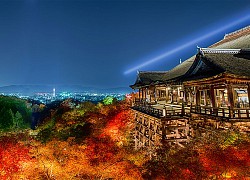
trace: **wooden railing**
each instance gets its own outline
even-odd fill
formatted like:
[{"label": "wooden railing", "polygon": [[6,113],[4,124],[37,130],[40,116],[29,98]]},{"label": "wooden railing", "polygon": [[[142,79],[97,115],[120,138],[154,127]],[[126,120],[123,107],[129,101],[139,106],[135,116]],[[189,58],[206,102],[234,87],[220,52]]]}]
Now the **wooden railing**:
[{"label": "wooden railing", "polygon": [[156,117],[162,117],[163,115],[163,110],[161,109],[154,108],[150,106],[146,106],[136,105],[132,108],[134,109],[145,113]]},{"label": "wooden railing", "polygon": [[233,110],[233,114],[234,118],[250,118],[250,109],[248,108],[234,108]]},{"label": "wooden railing", "polygon": [[138,101],[134,104],[133,109],[134,109],[145,113],[159,118],[160,117],[184,116],[190,116],[192,112],[193,113],[197,114],[208,115],[216,117],[220,117],[230,119],[250,119],[250,108],[233,108],[227,107],[215,108],[206,106],[202,106],[192,105],[189,107],[172,107],[170,110],[168,106],[163,108],[157,108],[145,102],[139,101],[138,103]]},{"label": "wooden railing", "polygon": [[208,115],[210,115],[220,117],[224,117],[229,118],[230,116],[230,112],[229,108],[216,108],[204,106],[195,106],[191,105],[190,108],[190,112],[193,113]]},{"label": "wooden railing", "polygon": [[158,117],[166,117],[177,116],[190,115],[189,110],[187,111],[185,111],[184,107],[174,107],[170,109],[168,109],[169,107],[160,108],[156,108],[149,104],[144,102],[139,101],[134,104],[133,109],[140,111],[153,116]]},{"label": "wooden railing", "polygon": [[143,105],[143,106],[155,104],[157,103],[153,101],[151,102],[147,102],[146,99],[142,99],[136,98],[133,100],[133,105]]},{"label": "wooden railing", "polygon": [[232,108],[228,107],[222,108],[216,108],[204,106],[192,106],[191,104],[190,111],[192,113],[194,113],[208,115],[219,117],[227,118],[232,119],[245,119],[250,118],[250,108]]}]

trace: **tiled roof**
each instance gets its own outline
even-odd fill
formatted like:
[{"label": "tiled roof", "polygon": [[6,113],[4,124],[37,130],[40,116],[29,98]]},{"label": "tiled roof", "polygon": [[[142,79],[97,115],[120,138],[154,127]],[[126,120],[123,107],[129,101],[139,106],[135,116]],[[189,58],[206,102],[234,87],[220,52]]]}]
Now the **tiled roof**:
[{"label": "tiled roof", "polygon": [[219,47],[221,45],[226,43],[237,39],[241,37],[243,37],[250,34],[250,26],[248,26],[244,28],[238,30],[225,35],[224,37],[225,38],[220,41],[210,46],[211,48],[214,47]]},{"label": "tiled roof", "polygon": [[[160,72],[157,71],[153,72],[139,72],[135,84],[130,87],[134,87],[132,88],[148,85],[155,82],[165,82],[165,83],[174,81],[181,80],[191,67],[196,59],[195,55],[168,71]],[[213,53],[215,54],[209,53],[211,54],[205,54],[204,59],[206,59],[212,63],[214,63],[222,67],[225,71],[240,75],[247,75],[250,71],[248,73],[248,67],[250,70],[250,62],[245,62],[248,59],[249,55],[242,55],[219,53]],[[229,34],[225,35],[224,39],[210,46],[210,48],[223,49],[250,49],[250,26],[247,27]],[[243,61],[246,63],[244,67],[238,67],[233,69],[229,67],[235,65],[242,66]]]},{"label": "tiled roof", "polygon": [[137,78],[135,84],[130,87],[134,88],[138,86],[142,86],[151,84],[153,82],[163,82],[164,80],[167,76],[168,72],[166,71],[139,71],[137,75]]},{"label": "tiled roof", "polygon": [[210,54],[205,54],[203,58],[204,60],[217,66],[223,70],[228,73],[237,75],[250,77],[250,52],[241,52],[243,53],[235,54],[225,54],[227,53],[221,54],[212,53]]},{"label": "tiled roof", "polygon": [[178,80],[183,81],[196,80],[214,76],[222,73],[226,73],[236,75],[243,77],[250,77],[250,49],[241,50],[236,53],[231,49],[227,49],[229,50],[223,49],[223,51],[220,50],[222,49],[212,49],[207,51],[206,47],[206,51],[202,51],[201,49],[199,53],[198,53],[194,62],[185,75]]},{"label": "tiled roof", "polygon": [[[212,45],[211,47],[215,48],[226,49],[246,49],[250,48],[250,31],[246,31],[249,33],[247,35],[244,30],[244,33],[239,33],[243,36],[239,36],[239,34],[238,33],[236,37],[235,35],[233,40],[231,37],[231,41],[224,41],[223,43]],[[195,55],[186,60],[182,63],[178,65],[169,71],[168,70],[168,75],[169,75],[167,79],[164,80],[168,81],[173,80],[182,76],[187,72],[192,65],[194,61],[196,56]],[[248,27],[248,30],[250,30],[250,27]]]}]

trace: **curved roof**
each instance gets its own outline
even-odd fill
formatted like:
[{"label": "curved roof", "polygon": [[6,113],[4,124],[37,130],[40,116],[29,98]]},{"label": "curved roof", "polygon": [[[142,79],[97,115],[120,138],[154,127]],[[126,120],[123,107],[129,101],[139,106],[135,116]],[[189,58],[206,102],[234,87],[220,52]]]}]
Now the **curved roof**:
[{"label": "curved roof", "polygon": [[223,70],[224,72],[237,75],[250,77],[250,52],[242,52],[238,54],[206,54],[201,58],[208,62],[213,64],[217,66]]},{"label": "curved roof", "polygon": [[[221,41],[217,42],[209,47],[214,48],[226,48],[224,47],[222,46],[227,46],[227,48],[236,48],[234,47],[228,47],[227,42],[233,41],[234,40],[239,39],[246,36],[250,34],[250,25],[248,26],[238,30],[225,35],[223,39]],[[245,46],[243,44],[239,44],[237,45],[237,43],[234,43],[234,46],[239,46],[238,47],[238,48],[243,47]]]},{"label": "curved roof", "polygon": [[[224,43],[216,45],[216,44],[209,47],[217,48],[228,49],[246,49],[250,48],[250,31],[249,34],[243,36],[236,39],[230,40],[232,41],[227,41]],[[176,79],[174,78],[178,78],[181,76],[185,75],[192,65],[195,60],[196,56],[192,56],[192,57],[188,59],[181,64],[178,65],[174,68],[169,71],[169,79],[166,79],[166,81]],[[223,56],[222,54],[216,54],[213,56],[217,56],[218,58],[229,56],[227,55]],[[230,58],[235,60],[237,58]],[[248,66],[249,67],[250,69],[250,66]]]},{"label": "curved roof", "polygon": [[202,50],[198,53],[194,62],[188,71],[178,80],[183,81],[196,80],[214,76],[223,73],[231,74],[249,78],[250,76],[250,49],[246,50],[239,50],[238,52],[234,51],[232,54],[232,49],[224,49],[221,51],[222,49],[211,49],[205,48],[209,51],[202,51]]},{"label": "curved roof", "polygon": [[236,39],[234,39],[230,41],[226,41],[222,44],[215,45],[209,46],[212,48],[223,48],[232,49],[230,48],[234,49],[238,48],[241,49],[250,48],[250,30],[247,35],[246,33],[244,36],[239,37]]},{"label": "curved roof", "polygon": [[167,76],[168,72],[166,71],[139,71],[137,74],[137,78],[135,84],[130,86],[130,87],[135,88],[141,86],[149,85],[153,82],[163,82],[164,80],[168,75]]},{"label": "curved roof", "polygon": [[[184,77],[191,67],[196,59],[196,54],[172,69],[168,71],[154,71],[152,72],[142,71],[138,73],[137,78],[135,84],[130,86],[130,87],[134,88],[160,82],[164,83],[171,82],[176,82]],[[213,54],[205,54],[204,59],[211,63],[215,64],[215,66],[219,66],[227,72],[239,75],[244,75],[250,74],[248,71],[248,67],[250,70],[250,62],[248,61],[246,63],[246,59],[248,60],[248,56],[241,54],[236,55],[228,54],[219,54],[217,53]],[[247,27],[232,33],[225,35],[224,39],[210,46],[210,48],[231,49],[250,49],[250,26]],[[242,66],[243,61],[246,66]],[[238,66],[234,68],[231,66]]]}]

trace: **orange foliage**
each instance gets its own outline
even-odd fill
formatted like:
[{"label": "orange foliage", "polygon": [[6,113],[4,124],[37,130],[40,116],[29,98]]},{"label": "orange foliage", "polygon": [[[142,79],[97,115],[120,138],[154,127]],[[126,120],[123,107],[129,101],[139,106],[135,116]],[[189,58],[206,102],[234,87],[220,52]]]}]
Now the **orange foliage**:
[{"label": "orange foliage", "polygon": [[0,144],[0,179],[9,179],[10,176],[19,171],[23,171],[23,167],[22,164],[28,161],[31,161],[31,159],[29,155],[29,148],[19,143],[14,139],[9,137],[1,137]]},{"label": "orange foliage", "polygon": [[212,147],[206,148],[205,152],[201,154],[200,155],[200,160],[208,175],[212,176],[216,175],[217,177],[221,177],[223,180],[222,174],[225,174],[231,171],[230,176],[239,178],[246,177],[250,172],[250,144],[245,144],[244,146],[236,147],[230,146],[224,149],[224,150],[217,147],[218,148]]},{"label": "orange foliage", "polygon": [[181,172],[181,176],[184,178],[182,179],[195,179],[195,176],[194,172],[190,171],[187,167],[185,170],[184,168]]},{"label": "orange foliage", "polygon": [[110,136],[110,138],[114,141],[118,142],[122,142],[124,141],[126,137],[123,137],[127,135],[126,132],[133,129],[132,128],[133,124],[131,123],[132,115],[130,110],[124,110],[122,111],[121,111],[113,117],[109,121],[106,126],[104,130],[103,129],[103,134]]},{"label": "orange foliage", "polygon": [[45,144],[33,139],[29,139],[29,146],[25,146],[20,142],[18,143],[15,139],[9,138],[0,140],[0,179],[102,179],[125,179],[129,180],[138,179],[166,179],[204,179],[208,178],[223,179],[227,178],[236,179],[243,179],[249,176],[250,172],[250,143],[248,142],[237,145],[228,145],[222,148],[208,143],[203,143],[199,142],[184,148],[178,149],[174,147],[167,147],[157,150],[158,156],[151,160],[141,152],[131,150],[134,148],[127,142],[131,141],[131,132],[133,128],[133,118],[131,112],[126,104],[109,105],[105,106],[99,104],[97,108],[90,104],[84,105],[89,108],[89,112],[85,114],[85,111],[75,109],[64,113],[56,126],[60,126],[62,129],[72,124],[82,122],[94,124],[89,128],[93,128],[92,134],[78,144],[72,136],[63,141],[59,141],[56,136]]},{"label": "orange foliage", "polygon": [[[128,128],[130,125],[130,112],[125,108],[120,106],[108,105],[110,106],[105,106],[107,115],[105,115],[98,112],[89,112],[87,116],[84,117],[86,122],[90,122],[93,123],[94,133],[83,141],[82,144],[77,144],[74,138],[70,138],[66,141],[59,141],[56,137],[45,144],[41,144],[39,141],[33,140],[29,142],[31,147],[30,154],[35,160],[26,163],[25,168],[26,170],[16,175],[16,177],[27,179],[105,179],[138,179],[138,180],[142,179],[141,173],[139,168],[145,161],[141,153],[135,154],[129,152],[121,146],[117,146],[117,141],[122,140],[118,137],[114,138],[111,137],[119,136],[125,139]],[[80,117],[73,111],[69,111],[64,117],[66,124],[68,119],[66,115],[69,116],[69,120],[74,122],[74,117]],[[61,124],[64,121],[60,121]]]},{"label": "orange foliage", "polygon": [[114,156],[117,154],[117,150],[118,150],[113,141],[109,141],[111,140],[107,137],[106,137],[102,136],[104,137],[90,138],[87,141],[87,143],[86,154],[89,160],[92,164],[97,165],[100,163],[109,161],[113,160]]}]

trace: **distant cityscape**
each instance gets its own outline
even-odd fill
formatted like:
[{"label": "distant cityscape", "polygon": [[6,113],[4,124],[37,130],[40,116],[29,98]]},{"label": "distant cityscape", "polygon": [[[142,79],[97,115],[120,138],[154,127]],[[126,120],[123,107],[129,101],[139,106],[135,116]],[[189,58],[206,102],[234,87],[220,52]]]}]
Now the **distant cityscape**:
[{"label": "distant cityscape", "polygon": [[19,92],[7,92],[1,93],[0,91],[0,95],[10,96],[14,96],[23,99],[31,99],[37,101],[38,101],[44,104],[48,104],[54,101],[58,101],[68,99],[73,99],[77,100],[81,102],[88,101],[94,102],[98,102],[102,101],[105,97],[110,96],[111,96],[117,99],[118,100],[123,100],[125,97],[127,93],[125,92],[79,92],[70,92],[66,91],[62,92],[56,92],[56,90],[54,87],[51,92],[36,92],[32,94],[27,95],[27,94]]}]

